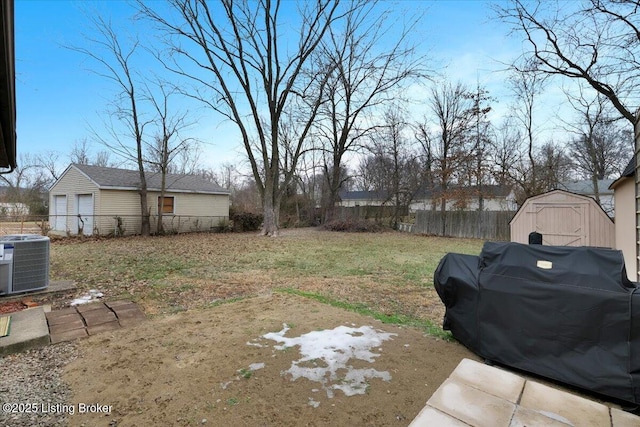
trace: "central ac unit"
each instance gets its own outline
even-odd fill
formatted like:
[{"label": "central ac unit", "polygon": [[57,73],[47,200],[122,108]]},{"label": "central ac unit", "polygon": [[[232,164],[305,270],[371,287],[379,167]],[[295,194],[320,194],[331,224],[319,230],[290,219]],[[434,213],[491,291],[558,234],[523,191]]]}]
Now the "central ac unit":
[{"label": "central ac unit", "polygon": [[50,239],[44,236],[29,234],[12,235],[0,236],[0,294],[13,294],[46,289],[49,283],[49,257]]}]

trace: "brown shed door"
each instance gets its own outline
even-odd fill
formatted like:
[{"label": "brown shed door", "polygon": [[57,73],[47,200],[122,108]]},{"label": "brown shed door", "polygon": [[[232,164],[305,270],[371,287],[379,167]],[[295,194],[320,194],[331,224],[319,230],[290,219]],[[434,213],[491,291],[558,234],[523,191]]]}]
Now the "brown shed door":
[{"label": "brown shed door", "polygon": [[588,245],[586,227],[588,223],[586,206],[582,204],[566,204],[568,205],[554,204],[534,203],[532,207],[532,211],[535,230],[543,235],[543,245],[568,246],[581,246]]}]

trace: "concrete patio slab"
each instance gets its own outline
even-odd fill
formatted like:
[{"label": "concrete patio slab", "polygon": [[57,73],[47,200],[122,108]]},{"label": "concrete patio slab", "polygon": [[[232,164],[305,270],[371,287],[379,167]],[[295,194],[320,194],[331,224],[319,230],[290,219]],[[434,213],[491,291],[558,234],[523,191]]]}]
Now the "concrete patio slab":
[{"label": "concrete patio slab", "polygon": [[[427,403],[432,407],[450,415],[468,424],[478,427],[508,427],[511,419],[515,410],[515,404],[490,394],[477,389],[450,377],[438,389]],[[472,404],[465,404],[465,402],[472,402]]]},{"label": "concrete patio slab", "polygon": [[567,427],[572,425],[555,418],[551,418],[541,413],[528,408],[518,407],[510,423],[509,427],[530,427],[534,426],[557,427]]},{"label": "concrete patio slab", "polygon": [[433,426],[442,427],[469,427],[469,424],[463,422],[449,415],[429,406],[425,406],[422,410],[409,426],[410,427],[435,427]]},{"label": "concrete patio slab", "polygon": [[523,389],[525,381],[522,377],[501,369],[497,369],[490,366],[467,359],[463,359],[452,374],[451,378],[465,383],[473,387],[513,403],[517,403]]},{"label": "concrete patio slab", "polygon": [[1,297],[0,299],[4,302],[19,300],[30,297],[37,297],[45,295],[68,292],[73,291],[77,289],[75,282],[67,280],[62,280],[60,281],[49,281],[49,286],[43,290],[26,292],[17,294],[6,295]]},{"label": "concrete patio slab", "polygon": [[527,381],[522,396],[520,403],[521,406],[546,414],[554,418],[565,419],[570,424],[587,427],[600,427],[610,425],[610,415],[609,408],[602,404],[532,381]]},{"label": "concrete patio slab", "polygon": [[26,349],[46,345],[50,343],[49,332],[46,320],[44,308],[41,306],[27,309],[9,314],[11,316],[10,335],[0,338],[0,355],[4,355],[26,350]]},{"label": "concrete patio slab", "polygon": [[[409,426],[413,427],[450,425],[455,426],[464,425],[475,427],[491,426],[496,427],[530,427],[534,426],[563,427],[571,426],[598,427],[640,427],[640,417],[570,393],[526,379],[501,369],[470,360],[464,359],[428,401],[426,405]],[[511,391],[504,393],[500,392],[500,384],[504,384]],[[517,391],[518,398],[513,403],[512,398]],[[495,395],[502,394],[502,398]]]},{"label": "concrete patio slab", "polygon": [[640,417],[634,415],[624,411],[615,408],[611,408],[611,418],[613,427],[636,427],[640,426]]}]

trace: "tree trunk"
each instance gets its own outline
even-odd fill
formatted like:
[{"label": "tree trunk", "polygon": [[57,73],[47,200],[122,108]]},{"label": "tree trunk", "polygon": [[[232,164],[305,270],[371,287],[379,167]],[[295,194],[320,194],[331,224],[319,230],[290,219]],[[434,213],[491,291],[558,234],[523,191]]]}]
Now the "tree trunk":
[{"label": "tree trunk", "polygon": [[327,175],[328,184],[329,190],[329,196],[325,212],[325,223],[329,222],[335,219],[335,213],[336,211],[335,206],[338,199],[338,194],[341,186],[340,167],[341,159],[338,157],[334,157],[332,169],[331,176]]},{"label": "tree trunk", "polygon": [[[158,212],[157,225],[156,234],[164,234],[163,217],[164,204],[164,200],[166,192],[166,180],[168,161],[168,153],[165,146],[165,150],[163,154],[163,164],[161,170],[161,176],[160,201],[158,204]],[[175,210],[175,204],[174,207]]]},{"label": "tree trunk", "polygon": [[441,197],[441,205],[440,209],[441,213],[441,235],[445,237],[446,227],[446,220],[445,216],[446,212],[446,199],[445,194],[446,190],[443,190],[443,193]]},{"label": "tree trunk", "polygon": [[146,185],[138,191],[140,195],[141,217],[141,232],[140,230],[142,236],[150,236],[150,215],[148,206]]},{"label": "tree trunk", "polygon": [[279,217],[279,205],[278,201],[275,197],[274,186],[273,182],[267,181],[265,185],[263,204],[263,226],[261,234],[268,236],[277,237],[279,233],[278,225]]}]

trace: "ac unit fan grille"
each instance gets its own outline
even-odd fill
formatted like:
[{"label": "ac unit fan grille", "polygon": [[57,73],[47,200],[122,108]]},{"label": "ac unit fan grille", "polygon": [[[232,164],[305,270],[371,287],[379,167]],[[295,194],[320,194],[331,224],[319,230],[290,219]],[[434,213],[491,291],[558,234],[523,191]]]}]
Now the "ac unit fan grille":
[{"label": "ac unit fan grille", "polygon": [[48,287],[49,267],[49,241],[21,241],[15,243],[14,257],[13,262],[13,284],[12,288],[13,292],[20,292],[41,289]]}]

